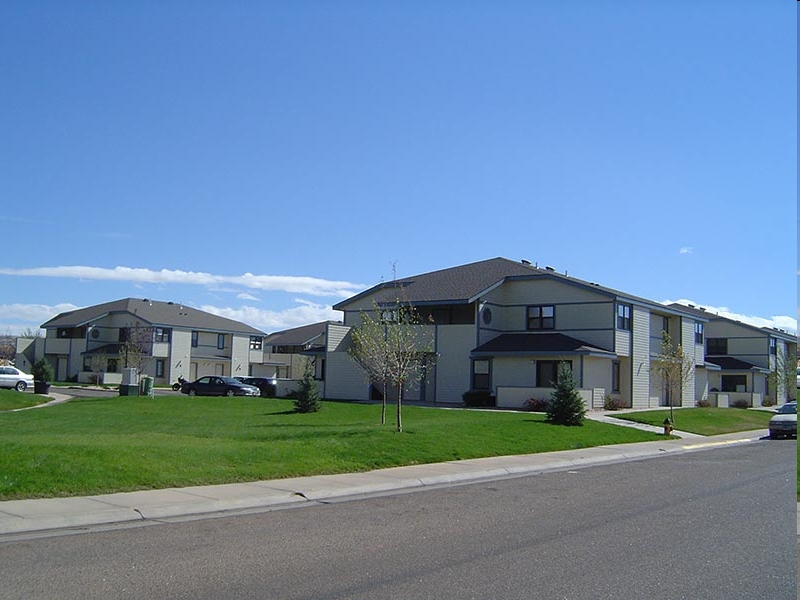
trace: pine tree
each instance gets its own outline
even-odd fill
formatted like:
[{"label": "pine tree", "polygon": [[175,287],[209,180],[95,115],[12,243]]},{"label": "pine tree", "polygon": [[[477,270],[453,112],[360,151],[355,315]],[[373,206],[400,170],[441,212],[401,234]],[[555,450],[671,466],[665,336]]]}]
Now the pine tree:
[{"label": "pine tree", "polygon": [[582,425],[587,410],[576,388],[576,384],[570,366],[565,362],[559,362],[557,378],[547,411],[547,421],[553,424],[561,425],[578,426]]},{"label": "pine tree", "polygon": [[314,377],[314,366],[311,360],[307,360],[304,368],[304,372],[294,401],[294,407],[296,412],[307,413],[320,411],[321,407],[321,401],[316,381]]}]

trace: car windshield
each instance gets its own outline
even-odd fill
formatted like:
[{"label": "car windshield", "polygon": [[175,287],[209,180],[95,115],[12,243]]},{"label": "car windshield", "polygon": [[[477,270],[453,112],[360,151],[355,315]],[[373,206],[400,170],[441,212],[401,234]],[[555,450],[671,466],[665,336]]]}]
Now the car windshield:
[{"label": "car windshield", "polygon": [[787,403],[780,407],[777,412],[780,414],[797,414],[797,408],[796,403]]}]

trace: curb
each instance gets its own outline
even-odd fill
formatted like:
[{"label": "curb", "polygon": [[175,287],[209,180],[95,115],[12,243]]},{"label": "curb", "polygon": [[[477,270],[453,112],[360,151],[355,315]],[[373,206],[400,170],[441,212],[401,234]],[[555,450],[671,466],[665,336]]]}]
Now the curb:
[{"label": "curb", "polygon": [[[698,451],[722,446],[749,443],[759,440],[768,433],[760,430],[707,438],[702,441],[680,439],[597,447],[540,454],[493,457],[389,468],[360,473],[291,478],[256,482],[128,492],[82,497],[0,501],[0,537],[37,533],[47,535],[83,532],[92,527],[152,524],[285,508],[448,485],[455,485],[575,469]],[[797,528],[800,533],[800,511]]]}]

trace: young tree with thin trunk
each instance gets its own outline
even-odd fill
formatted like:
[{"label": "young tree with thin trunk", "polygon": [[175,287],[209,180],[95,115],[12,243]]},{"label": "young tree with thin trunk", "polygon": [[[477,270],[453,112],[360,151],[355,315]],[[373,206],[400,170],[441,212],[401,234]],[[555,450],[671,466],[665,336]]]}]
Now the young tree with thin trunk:
[{"label": "young tree with thin trunk", "polygon": [[350,356],[365,372],[372,380],[384,385],[384,403],[382,407],[382,423],[385,422],[385,407],[386,391],[389,385],[396,387],[397,391],[396,430],[402,433],[402,407],[404,390],[421,382],[426,367],[431,365],[435,360],[432,332],[425,324],[412,304],[396,299],[394,303],[386,308],[373,304],[373,316],[362,311],[362,323],[353,328],[351,335],[352,344],[349,350]]},{"label": "young tree with thin trunk", "polygon": [[662,339],[660,345],[660,353],[651,364],[651,373],[654,373],[666,388],[669,398],[670,420],[674,425],[674,413],[673,409],[675,396],[678,395],[679,405],[682,405],[683,386],[694,377],[694,362],[691,357],[684,352],[682,345],[674,345],[670,336],[666,331],[662,331]]}]

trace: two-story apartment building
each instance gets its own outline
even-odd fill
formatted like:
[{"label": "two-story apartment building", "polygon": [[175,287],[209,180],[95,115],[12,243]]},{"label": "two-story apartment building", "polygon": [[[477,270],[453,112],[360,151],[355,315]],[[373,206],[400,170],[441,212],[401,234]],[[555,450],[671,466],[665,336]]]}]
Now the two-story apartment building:
[{"label": "two-story apartment building", "polygon": [[706,326],[705,351],[706,359],[711,368],[708,372],[709,399],[715,406],[730,406],[740,400],[751,406],[760,406],[766,401],[771,404],[782,403],[795,398],[790,382],[796,371],[797,349],[797,339],[792,333],[772,328],[758,327],[705,311],[700,308],[673,304],[672,306],[691,311],[696,315],[708,319]]},{"label": "two-story apartment building", "polygon": [[668,388],[651,373],[651,364],[661,351],[662,332],[667,331],[675,344],[680,344],[698,372],[705,372],[704,327],[709,318],[676,306],[668,306],[562,274],[549,267],[539,268],[528,262],[496,258],[382,283],[334,306],[345,314],[342,325],[328,324],[326,398],[369,399],[375,390],[347,354],[349,330],[360,322],[362,312],[393,305],[398,300],[413,304],[429,327],[437,359],[420,386],[403,392],[408,399],[442,403],[459,403],[467,390],[490,390],[499,406],[520,407],[528,398],[549,397],[559,361],[568,362],[588,408],[602,408],[607,395],[635,409],[673,404],[691,406],[707,392],[704,382],[699,389],[693,377],[670,400]]},{"label": "two-story apartment building", "polygon": [[127,298],[59,314],[40,326],[46,333],[43,338],[18,339],[17,364],[24,370],[41,357],[45,357],[54,367],[56,380],[62,381],[75,378],[79,381],[90,381],[92,377],[111,384],[120,383],[122,369],[130,365],[134,344],[142,358],[141,373],[153,376],[156,384],[170,383],[181,376],[191,380],[210,374],[241,376],[248,375],[250,363],[262,363],[264,332],[240,322],[176,303],[142,299]]}]

